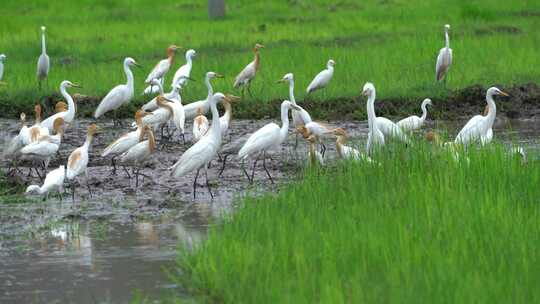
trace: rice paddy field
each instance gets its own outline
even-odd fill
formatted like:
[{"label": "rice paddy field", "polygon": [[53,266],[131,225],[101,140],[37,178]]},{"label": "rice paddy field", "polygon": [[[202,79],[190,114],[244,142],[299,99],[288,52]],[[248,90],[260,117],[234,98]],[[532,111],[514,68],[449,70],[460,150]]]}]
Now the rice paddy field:
[{"label": "rice paddy field", "polygon": [[[539,81],[537,50],[540,40],[539,23],[540,5],[537,1],[502,1],[498,0],[460,1],[318,1],[251,1],[243,0],[227,1],[227,15],[225,19],[208,21],[206,1],[187,0],[150,2],[146,1],[40,1],[24,2],[8,0],[2,2],[2,11],[10,18],[3,18],[0,28],[0,52],[7,55],[4,80],[9,85],[0,90],[0,104],[8,109],[1,114],[15,117],[20,110],[30,111],[36,101],[58,93],[59,83],[66,78],[85,87],[75,93],[101,98],[114,86],[125,81],[122,65],[123,57],[131,56],[145,67],[135,72],[136,92],[142,92],[144,79],[156,62],[165,57],[165,48],[172,43],[197,50],[192,76],[199,81],[191,84],[182,92],[185,103],[206,97],[206,89],[202,80],[205,72],[211,70],[224,74],[227,78],[215,82],[216,90],[235,93],[232,88],[234,77],[253,57],[251,50],[257,41],[267,47],[261,51],[261,70],[252,87],[252,101],[262,103],[287,97],[287,86],[274,83],[289,71],[295,74],[297,99],[304,99],[306,85],[323,68],[330,57],[336,61],[335,79],[327,89],[312,95],[307,99],[321,102],[358,96],[363,83],[370,81],[376,84],[380,98],[416,99],[423,97],[445,97],[449,92],[476,84],[485,85],[501,84],[507,86]],[[454,51],[454,61],[445,87],[434,81],[435,59],[444,42],[443,26],[451,23],[450,44]],[[48,54],[51,58],[51,71],[44,91],[37,91],[36,64],[40,49],[40,25],[47,25]],[[184,63],[183,50],[178,55],[175,66],[166,79],[167,91],[175,69]],[[138,94],[134,104],[139,104],[146,99]],[[126,107],[125,114],[131,116],[135,107]],[[243,105],[237,114],[241,115],[250,108]]]}]

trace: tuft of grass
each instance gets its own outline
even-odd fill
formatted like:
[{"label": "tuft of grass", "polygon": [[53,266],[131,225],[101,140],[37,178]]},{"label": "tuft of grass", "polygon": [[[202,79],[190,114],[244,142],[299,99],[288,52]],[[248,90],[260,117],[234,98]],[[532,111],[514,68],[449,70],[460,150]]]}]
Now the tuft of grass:
[{"label": "tuft of grass", "polygon": [[288,186],[278,194],[245,200],[238,211],[225,220],[224,225],[211,228],[208,239],[192,252],[180,250],[178,260],[179,271],[175,279],[198,297],[199,302],[252,303],[369,303],[377,302],[410,303],[426,302],[431,303],[485,303],[502,302],[527,303],[540,301],[540,241],[540,164],[537,160],[524,164],[500,145],[469,151],[467,161],[456,162],[448,151],[417,142],[412,148],[392,147],[376,156],[380,165],[345,162],[324,171],[308,170],[302,180]]},{"label": "tuft of grass", "polygon": [[[537,14],[540,10],[540,3],[533,1],[514,2],[499,0],[457,1],[351,1],[347,0],[277,1],[258,2],[245,0],[227,1],[227,16],[222,20],[208,21],[206,3],[196,0],[172,0],[149,2],[140,0],[100,1],[24,1],[7,0],[2,2],[2,11],[7,15],[0,29],[0,52],[7,55],[4,79],[9,85],[0,89],[0,105],[9,110],[0,115],[14,115],[25,109],[29,111],[33,103],[57,93],[59,84],[64,78],[82,84],[85,88],[73,91],[89,96],[102,97],[114,86],[125,81],[122,65],[123,58],[130,55],[144,65],[144,69],[135,71],[137,94],[135,104],[140,104],[146,99],[139,95],[143,89],[143,80],[157,61],[165,57],[165,48],[173,43],[197,50],[192,76],[199,81],[188,85],[183,93],[185,103],[206,97],[206,89],[202,81],[205,72],[212,70],[227,75],[224,80],[215,81],[215,90],[231,92],[235,75],[252,59],[251,47],[258,41],[267,46],[261,53],[261,70],[252,87],[254,97],[251,103],[261,103],[288,97],[287,87],[274,82],[290,71],[295,74],[297,99],[304,100],[306,86],[331,57],[337,61],[334,79],[327,89],[309,96],[308,101],[319,102],[356,96],[366,81],[375,82],[381,98],[402,98],[445,97],[449,92],[475,84],[488,85],[497,84],[512,85],[540,81],[540,73],[536,67],[537,49],[540,33],[537,29]],[[445,87],[434,82],[435,59],[444,42],[443,27],[445,23],[451,24],[451,46],[454,51],[454,61]],[[51,70],[48,82],[42,91],[37,91],[36,64],[40,49],[39,27],[47,25],[48,52],[51,58]],[[180,52],[178,58],[166,81],[167,91],[175,69],[185,62]]]}]

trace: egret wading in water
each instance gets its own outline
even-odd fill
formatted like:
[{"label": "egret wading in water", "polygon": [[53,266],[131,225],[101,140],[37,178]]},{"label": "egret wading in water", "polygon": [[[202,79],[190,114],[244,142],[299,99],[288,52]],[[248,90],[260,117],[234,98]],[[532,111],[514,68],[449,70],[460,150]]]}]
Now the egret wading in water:
[{"label": "egret wading in water", "polygon": [[208,92],[206,99],[190,103],[185,105],[184,107],[185,119],[187,120],[194,119],[198,114],[198,109],[202,107],[202,114],[206,114],[210,107],[210,101],[213,96],[213,88],[211,82],[212,79],[217,78],[223,78],[223,75],[213,72],[207,72],[205,78],[205,85],[207,86]]},{"label": "egret wading in water", "polygon": [[437,57],[436,66],[436,80],[439,81],[446,79],[446,75],[449,69],[452,62],[452,50],[450,47],[449,36],[448,32],[451,26],[447,24],[444,26],[445,36],[445,47],[441,48]]},{"label": "egret wading in water", "polygon": [[[281,83],[289,83],[289,99],[292,104],[297,107],[292,109],[292,117],[293,127],[297,128],[300,126],[305,125],[312,121],[312,119],[309,113],[301,107],[297,105],[294,94],[294,77],[293,73],[288,73],[283,76],[284,77],[276,82]],[[298,145],[298,134],[296,134],[295,141],[295,150]]]},{"label": "egret wading in water", "polygon": [[[172,45],[167,48],[167,58],[159,61],[146,78],[145,83],[150,85],[150,91],[153,92],[153,86],[152,81],[155,80],[162,83],[165,76],[169,70],[174,63],[175,52],[180,48],[176,45]],[[144,90],[146,91],[148,88]]]},{"label": "egret wading in water", "polygon": [[47,128],[51,133],[53,130],[53,125],[54,121],[58,118],[62,118],[65,123],[70,124],[74,121],[75,116],[76,112],[76,106],[74,101],[71,95],[67,92],[67,88],[71,88],[73,87],[78,88],[82,87],[80,85],[69,82],[71,81],[64,80],[60,85],[60,91],[62,95],[68,103],[68,107],[67,111],[59,112],[51,116],[44,120],[41,124],[42,127]]},{"label": "egret wading in water", "polygon": [[66,171],[66,179],[72,183],[72,195],[73,201],[75,196],[75,183],[72,181],[77,178],[80,174],[85,173],[86,184],[91,198],[92,194],[89,182],[88,169],[87,167],[89,159],[89,151],[94,136],[98,128],[95,124],[90,124],[87,129],[87,134],[86,139],[84,143],[81,147],[76,148],[70,155],[68,159]]},{"label": "egret wading in water", "polygon": [[[139,187],[138,186],[138,180],[140,173],[141,168],[144,164],[147,159],[156,151],[156,143],[154,135],[152,129],[149,125],[145,125],[138,141],[141,141],[122,154],[120,159],[122,163],[131,163],[134,167],[133,172],[135,175],[136,183],[135,188]],[[145,135],[147,136],[147,140],[143,141]]]},{"label": "egret wading in water", "polygon": [[37,77],[38,81],[39,89],[41,89],[41,82],[47,79],[50,67],[50,61],[49,57],[46,52],[46,47],[45,32],[46,28],[45,26],[41,26],[41,44],[42,50],[41,54],[38,59],[37,68]]},{"label": "egret wading in water", "polygon": [[493,134],[491,130],[491,137],[489,136],[489,132],[492,128],[494,122],[496,117],[496,105],[493,96],[497,95],[504,96],[509,96],[508,94],[495,87],[490,87],[486,93],[486,101],[489,108],[486,116],[480,115],[475,116],[470,119],[456,136],[455,143],[466,146],[479,140],[481,144],[486,144],[491,141]]},{"label": "egret wading in water", "polygon": [[241,93],[243,98],[244,94],[244,90],[247,88],[249,94],[252,98],[253,96],[251,92],[250,87],[251,83],[255,77],[260,67],[260,57],[259,50],[264,47],[264,45],[256,43],[253,49],[254,55],[254,60],[251,62],[236,76],[234,84],[234,88],[238,88],[242,87]]},{"label": "egret wading in water", "polygon": [[130,132],[123,135],[108,146],[104,149],[101,155],[103,157],[107,157],[108,155],[112,155],[111,162],[112,167],[113,165],[113,170],[112,174],[115,175],[116,173],[116,169],[115,158],[119,155],[125,152],[132,147],[137,144],[140,140],[143,128],[143,124],[142,119],[148,115],[152,115],[152,113],[145,112],[139,109],[135,114],[135,120],[137,128],[135,131]]},{"label": "egret wading in water", "polygon": [[[134,79],[133,74],[130,68],[132,66],[139,66],[133,58],[128,57],[124,59],[123,65],[124,71],[127,79],[127,83],[119,85],[113,88],[103,99],[98,106],[93,117],[97,119],[107,112],[116,110],[123,105],[130,102],[134,95]],[[115,124],[120,121],[115,120]]]},{"label": "egret wading in water", "polygon": [[432,103],[431,99],[427,98],[425,99],[424,99],[421,105],[422,115],[423,116],[419,117],[415,115],[410,116],[397,122],[397,125],[404,131],[408,132],[418,130],[422,127],[425,122],[427,115],[427,105],[432,105]]},{"label": "egret wading in water", "polygon": [[376,96],[376,92],[375,88],[373,84],[368,82],[363,87],[362,95],[367,96],[366,109],[367,107],[368,123],[369,128],[368,135],[368,139],[366,145],[366,153],[369,155],[373,154],[376,147],[384,146],[385,140],[383,133],[379,129],[375,119],[377,119],[374,108],[374,104]]},{"label": "egret wading in water", "polygon": [[2,81],[4,72],[4,62],[6,59],[7,58],[5,54],[0,54],[0,82]]},{"label": "egret wading in water", "polygon": [[193,62],[193,58],[196,57],[196,51],[192,49],[189,49],[185,54],[186,63],[183,65],[176,71],[174,76],[172,82],[171,86],[173,87],[177,84],[181,85],[183,87],[186,83],[187,79],[191,79],[191,73]]},{"label": "egret wading in water", "polygon": [[250,182],[253,183],[255,169],[258,161],[261,156],[263,157],[263,167],[271,182],[274,183],[270,174],[266,167],[266,152],[269,150],[277,150],[286,139],[288,134],[289,124],[289,119],[288,117],[289,109],[293,109],[300,110],[298,106],[287,100],[284,100],[281,105],[281,116],[282,126],[280,127],[275,123],[270,123],[265,125],[250,136],[244,145],[240,150],[238,154],[238,159],[244,160],[248,158],[256,155],[251,176],[251,178],[244,167],[243,169],[245,174]]},{"label": "egret wading in water", "polygon": [[316,75],[314,79],[312,81],[308,86],[305,93],[309,94],[315,91],[323,88],[326,87],[331,80],[333,76],[334,70],[335,61],[331,59],[327,61],[327,68]]},{"label": "egret wading in water", "polygon": [[196,143],[183,153],[180,158],[171,168],[171,175],[177,178],[181,177],[195,170],[197,170],[193,185],[193,196],[195,200],[196,194],[197,179],[201,169],[205,169],[206,185],[211,196],[213,199],[213,194],[209,186],[207,169],[210,162],[217,154],[221,146],[221,129],[219,119],[219,113],[216,105],[224,100],[230,101],[237,97],[229,95],[225,96],[224,94],[218,92],[210,99],[210,108],[212,115],[212,124],[209,132]]},{"label": "egret wading in water", "polygon": [[46,176],[42,186],[41,187],[37,185],[32,185],[28,186],[25,193],[30,195],[31,194],[35,194],[44,195],[44,199],[47,199],[50,193],[55,190],[62,195],[63,190],[63,186],[65,177],[65,167],[66,166],[62,165],[55,169],[49,172]]}]

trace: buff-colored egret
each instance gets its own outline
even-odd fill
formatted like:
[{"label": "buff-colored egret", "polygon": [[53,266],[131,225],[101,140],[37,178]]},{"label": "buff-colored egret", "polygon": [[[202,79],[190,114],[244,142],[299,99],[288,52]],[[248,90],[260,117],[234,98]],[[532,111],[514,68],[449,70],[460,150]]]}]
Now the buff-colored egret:
[{"label": "buff-colored egret", "polygon": [[[156,87],[158,87],[159,95],[164,95],[162,96],[169,100],[182,102],[180,91],[183,87],[182,85],[178,83],[173,86],[170,92],[166,93],[164,93],[162,83],[158,82],[159,81],[154,81]],[[158,108],[156,101],[157,100],[157,96],[153,98],[148,102],[141,107],[142,110],[147,111],[152,111]],[[182,77],[182,79],[184,79],[193,80],[193,79],[186,77]]]},{"label": "buff-colored egret", "polygon": [[[146,116],[142,118],[142,125],[148,125],[152,126],[154,130],[158,130],[158,129],[163,127],[174,115],[174,110],[172,106],[172,101],[166,99],[161,95],[157,97],[157,102],[158,108],[152,112],[151,111],[152,115]],[[161,135],[163,138],[163,129],[161,129]]]},{"label": "buff-colored egret", "polygon": [[312,135],[317,139],[317,141],[321,146],[321,153],[324,157],[326,148],[322,139],[330,133],[334,129],[324,123],[312,121],[304,125],[300,125],[296,127],[297,131],[302,134],[305,139]]},{"label": "buff-colored egret", "polygon": [[322,71],[315,76],[315,77],[309,85],[306,90],[307,94],[309,94],[319,89],[326,87],[331,80],[333,76],[334,70],[335,61],[331,59],[327,61],[327,68]]},{"label": "buff-colored egret", "polygon": [[21,112],[20,117],[21,128],[18,133],[10,142],[7,146],[3,153],[5,159],[11,159],[15,165],[15,169],[17,169],[16,162],[19,155],[20,149],[26,144],[30,142],[30,133],[26,123],[26,114]]},{"label": "buff-colored egret", "polygon": [[206,99],[190,103],[185,105],[184,108],[185,115],[185,119],[188,120],[194,119],[197,114],[198,109],[201,108],[203,109],[203,114],[207,113],[210,107],[210,101],[213,95],[213,88],[211,82],[212,79],[217,78],[223,78],[223,75],[213,72],[207,72],[205,78],[205,85],[207,86],[208,92]]},{"label": "buff-colored egret", "polygon": [[209,132],[201,139],[182,154],[180,158],[171,168],[171,175],[177,178],[181,177],[192,171],[197,170],[193,185],[193,195],[195,200],[196,194],[197,179],[201,169],[204,169],[206,178],[206,185],[211,196],[213,199],[213,195],[209,186],[207,169],[210,162],[217,154],[221,146],[221,133],[219,119],[219,113],[216,105],[224,100],[230,100],[234,97],[217,92],[210,100],[210,108],[212,115],[212,125]]},{"label": "buff-colored egret", "polygon": [[0,54],[0,81],[2,80],[4,72],[4,62],[6,59],[7,58],[5,54]]},{"label": "buff-colored egret", "polygon": [[316,166],[321,165],[319,166],[324,166],[324,159],[323,154],[316,150],[316,144],[318,140],[316,136],[315,135],[311,135],[309,136],[308,136],[306,140],[307,140],[309,144],[308,153],[308,164],[312,166]]},{"label": "buff-colored egret", "polygon": [[41,114],[42,110],[41,106],[38,102],[34,107],[35,116],[35,120],[34,125],[29,128],[29,132],[30,136],[27,141],[22,142],[26,145],[27,145],[38,140],[41,136],[46,136],[50,134],[49,129],[41,125]]},{"label": "buff-colored egret", "polygon": [[72,182],[72,195],[73,201],[75,194],[75,184],[73,180],[83,173],[85,174],[86,183],[90,197],[92,194],[89,182],[88,169],[87,167],[89,159],[89,151],[94,136],[98,128],[95,124],[90,124],[87,129],[87,133],[85,142],[82,146],[77,148],[72,152],[68,158],[67,166],[66,171],[66,176],[67,180]]},{"label": "buff-colored egret", "polygon": [[225,110],[224,114],[220,117],[220,122],[222,138],[226,135],[229,129],[231,123],[232,117],[232,102],[236,100],[234,98],[230,100],[223,100],[222,104],[224,105]]},{"label": "buff-colored egret", "polygon": [[368,155],[373,153],[376,147],[385,145],[385,139],[383,133],[379,129],[376,120],[377,119],[374,108],[374,104],[376,96],[376,92],[375,88],[373,84],[367,81],[363,88],[362,95],[367,96],[368,98],[366,104],[368,119],[369,132],[368,133],[368,138],[366,146],[366,151]]},{"label": "buff-colored egret", "polygon": [[75,87],[80,89],[80,86],[76,84],[69,82],[71,81],[64,80],[60,85],[60,91],[62,95],[68,103],[68,111],[64,112],[60,112],[53,115],[44,120],[41,125],[51,131],[53,130],[53,125],[54,121],[58,118],[62,118],[66,124],[71,124],[74,120],[76,112],[76,108],[75,103],[71,95],[67,92],[67,88]]},{"label": "buff-colored egret", "polygon": [[337,129],[332,130],[332,134],[336,136],[336,146],[337,154],[340,159],[353,160],[360,160],[369,162],[373,162],[370,157],[362,153],[356,149],[346,145],[347,141],[347,133],[344,129],[340,128],[335,128]]},{"label": "buff-colored egret", "polygon": [[196,51],[192,49],[191,49],[185,52],[185,54],[186,64],[183,65],[176,71],[174,76],[172,82],[171,86],[173,87],[177,84],[179,84],[183,87],[186,83],[187,79],[190,79],[193,62],[193,58],[197,55]]},{"label": "buff-colored egret", "polygon": [[113,170],[112,175],[116,174],[116,168],[115,161],[116,157],[125,152],[130,148],[138,143],[142,133],[143,125],[142,119],[146,116],[153,114],[139,110],[135,114],[135,120],[137,127],[135,131],[130,132],[123,135],[108,146],[104,149],[101,155],[103,157],[107,157],[108,155],[112,155],[111,162],[112,167],[113,165]]},{"label": "buff-colored egret", "polygon": [[[123,163],[130,163],[135,167],[133,171],[135,175],[136,183],[135,188],[139,187],[138,186],[138,177],[139,177],[141,168],[149,157],[151,155],[155,152],[156,148],[156,144],[154,135],[152,129],[149,125],[144,125],[143,131],[140,135],[139,142],[121,155],[120,160]],[[147,136],[147,140],[143,141],[145,135]]]},{"label": "buff-colored egret", "polygon": [[265,125],[250,136],[244,145],[240,150],[238,154],[238,159],[244,160],[249,157],[257,155],[254,162],[251,177],[248,174],[244,167],[244,172],[250,182],[253,183],[254,174],[256,165],[260,157],[263,156],[263,167],[271,181],[273,184],[273,180],[269,172],[266,167],[266,154],[268,150],[278,149],[282,143],[286,140],[288,134],[289,124],[288,114],[290,109],[294,109],[298,110],[301,109],[290,101],[286,100],[281,103],[281,116],[282,126],[280,127],[275,123],[270,123]]},{"label": "buff-colored egret", "polygon": [[46,79],[47,79],[50,67],[50,61],[49,57],[46,52],[46,47],[45,32],[46,28],[45,26],[41,26],[41,44],[42,50],[41,54],[38,59],[37,66],[37,76],[39,87],[40,89],[41,87],[41,82]]},{"label": "buff-colored egret", "polygon": [[203,111],[200,107],[197,112],[198,114],[195,118],[193,123],[193,127],[192,131],[193,135],[193,142],[195,143],[199,141],[208,131],[209,127],[210,127],[208,119],[203,115]]},{"label": "buff-colored egret", "polygon": [[452,50],[450,47],[449,36],[448,32],[451,26],[447,24],[444,26],[445,38],[445,47],[441,48],[438,55],[436,63],[436,80],[439,81],[443,80],[449,69],[452,62]]},{"label": "buff-colored egret", "polygon": [[69,106],[68,105],[68,104],[62,101],[58,101],[55,105],[55,113],[65,112],[68,111]]},{"label": "buff-colored egret", "polygon": [[254,60],[251,62],[236,76],[234,84],[234,88],[242,87],[242,97],[244,94],[244,90],[246,87],[251,97],[252,95],[250,89],[250,85],[252,81],[255,77],[260,67],[260,57],[259,50],[265,46],[257,43],[253,48],[254,56]]},{"label": "buff-colored egret", "polygon": [[64,131],[62,127],[64,123],[63,119],[60,117],[54,121],[54,127],[55,135],[50,135],[42,136],[36,141],[24,146],[21,150],[22,155],[33,160],[39,160],[44,162],[44,169],[47,169],[51,158],[58,152],[62,139]]},{"label": "buff-colored egret", "polygon": [[421,105],[422,115],[423,116],[419,117],[415,115],[410,116],[397,122],[397,124],[403,131],[408,132],[414,131],[419,129],[422,127],[425,122],[427,115],[427,105],[432,105],[432,103],[431,99],[427,98],[425,99],[424,99]]},{"label": "buff-colored egret", "polygon": [[45,195],[45,198],[48,198],[49,193],[55,190],[62,194],[63,190],[63,186],[65,177],[65,167],[66,166],[62,165],[55,169],[49,172],[46,176],[42,186],[41,187],[37,185],[32,185],[28,186],[25,193],[28,194],[33,194],[35,193],[41,195]]},{"label": "buff-colored egret", "polygon": [[[471,118],[460,131],[456,137],[455,142],[466,146],[478,140],[483,144],[488,144],[491,140],[488,136],[488,131],[492,128],[496,115],[496,105],[493,98],[494,95],[509,96],[508,94],[495,87],[490,87],[486,93],[486,101],[489,108],[486,116],[481,115],[477,115]],[[491,136],[492,138],[492,131]]]},{"label": "buff-colored egret", "polygon": [[150,85],[150,90],[152,90],[153,85],[152,81],[154,80],[159,81],[163,79],[169,70],[172,65],[174,64],[174,60],[175,54],[179,47],[175,45],[170,45],[167,49],[167,58],[159,61],[149,74],[145,80],[145,83]]},{"label": "buff-colored egret", "polygon": [[127,83],[119,85],[113,88],[103,99],[98,106],[94,114],[94,118],[98,118],[107,112],[115,110],[122,106],[124,104],[129,102],[133,98],[134,92],[134,79],[133,74],[130,68],[132,66],[139,66],[133,58],[128,57],[124,59],[123,65],[124,71],[127,79]]}]

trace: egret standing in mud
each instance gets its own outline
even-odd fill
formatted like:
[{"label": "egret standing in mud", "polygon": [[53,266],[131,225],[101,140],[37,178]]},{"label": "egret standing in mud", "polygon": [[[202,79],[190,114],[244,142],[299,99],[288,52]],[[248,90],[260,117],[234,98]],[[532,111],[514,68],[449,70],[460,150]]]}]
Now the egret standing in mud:
[{"label": "egret standing in mud", "polygon": [[161,128],[161,136],[163,137],[163,127],[170,119],[174,117],[174,110],[172,106],[173,102],[164,98],[162,95],[157,97],[157,102],[158,108],[152,112],[151,111],[152,115],[146,116],[142,118],[142,125],[148,125],[152,126],[155,131]]},{"label": "egret standing in mud", "polygon": [[28,131],[29,131],[30,136],[28,139],[28,141],[24,141],[24,144],[27,145],[32,142],[34,142],[38,140],[41,136],[46,136],[50,134],[49,129],[41,125],[41,114],[42,110],[41,106],[38,102],[34,107],[35,116],[35,120],[34,125],[30,127]]},{"label": "egret standing in mud", "polygon": [[[281,83],[289,83],[289,99],[291,103],[297,107],[292,110],[292,118],[293,126],[296,128],[300,126],[304,125],[312,121],[311,117],[308,112],[301,107],[296,104],[294,93],[294,77],[293,73],[288,73],[283,76],[284,77],[276,82]],[[298,134],[296,134],[295,141],[295,149],[298,145]]]},{"label": "egret standing in mud", "polygon": [[46,195],[44,199],[48,198],[50,192],[55,190],[62,194],[65,175],[65,168],[63,164],[56,169],[49,172],[46,176],[42,186],[41,187],[37,185],[32,185],[28,186],[25,193],[30,194],[36,193],[40,195]]},{"label": "egret standing in mud", "polygon": [[340,159],[353,160],[365,160],[369,162],[372,161],[370,157],[361,153],[360,151],[354,148],[350,147],[346,145],[347,141],[347,134],[345,130],[341,128],[337,128],[332,131],[332,134],[336,136],[336,148],[337,154]]},{"label": "egret standing in mud", "polygon": [[212,79],[217,78],[223,78],[223,75],[213,72],[207,72],[205,78],[205,84],[207,87],[208,93],[206,99],[190,103],[185,105],[184,108],[185,115],[185,119],[188,120],[195,118],[198,114],[199,108],[202,108],[202,114],[206,114],[210,107],[210,101],[213,96],[213,88],[211,82]]},{"label": "egret standing in mud", "polygon": [[71,82],[65,79],[60,85],[60,91],[62,95],[68,103],[68,110],[64,112],[59,112],[49,117],[42,122],[41,125],[46,128],[51,132],[53,131],[53,127],[54,121],[58,118],[62,118],[65,123],[70,124],[74,121],[75,116],[76,112],[76,108],[75,103],[71,95],[67,92],[67,88],[75,87],[76,88],[80,88],[80,86]]},{"label": "egret standing in mud", "polygon": [[44,163],[44,170],[48,169],[47,168],[51,158],[58,152],[62,139],[64,131],[62,125],[63,127],[64,122],[62,118],[57,118],[54,123],[54,129],[57,134],[50,136],[51,135],[40,136],[37,140],[25,146],[21,149],[21,153],[25,156],[31,159],[45,162]]},{"label": "egret standing in mud", "polygon": [[415,115],[410,116],[397,122],[397,124],[403,131],[408,132],[418,130],[422,127],[425,122],[427,115],[427,105],[432,105],[432,103],[431,99],[427,98],[425,99],[424,99],[421,105],[422,115],[423,116],[419,117]]},{"label": "egret standing in mud", "polygon": [[38,59],[37,68],[37,76],[39,88],[41,89],[41,82],[46,79],[47,79],[50,67],[50,62],[49,57],[46,52],[46,48],[45,33],[46,28],[45,26],[41,26],[41,40],[42,52]]},{"label": "egret standing in mud", "polygon": [[373,84],[368,82],[364,85],[363,90],[361,94],[368,97],[366,104],[367,113],[368,117],[368,124],[369,128],[368,135],[368,139],[366,145],[366,153],[371,154],[373,153],[377,146],[383,146],[385,143],[385,139],[383,133],[379,129],[376,120],[377,119],[374,108],[374,104],[376,96],[376,92],[375,88]]},{"label": "egret standing in mud", "polygon": [[[149,157],[149,156],[155,152],[156,148],[156,144],[154,135],[152,129],[149,125],[145,125],[139,139],[140,142],[135,145],[121,155],[120,159],[122,163],[131,163],[135,167],[133,171],[135,175],[136,183],[136,189],[138,186],[138,177],[139,177],[141,168],[144,163]],[[142,141],[142,140],[146,134],[148,140]]]},{"label": "egret standing in mud", "polygon": [[242,87],[242,96],[244,96],[244,90],[247,88],[249,94],[252,96],[252,94],[250,90],[250,86],[252,81],[255,77],[259,69],[260,65],[260,57],[259,50],[265,46],[257,43],[253,48],[254,56],[254,60],[251,62],[236,76],[234,84],[234,88]]},{"label": "egret standing in mud", "polygon": [[[133,74],[130,68],[132,66],[139,66],[133,58],[127,57],[124,61],[123,66],[125,74],[127,79],[127,83],[119,85],[113,88],[103,99],[98,106],[94,114],[94,118],[98,119],[101,116],[107,112],[116,110],[124,104],[130,102],[134,95],[134,79]],[[119,122],[115,118],[115,123]]]},{"label": "egret standing in mud", "polygon": [[308,153],[308,165],[315,166],[324,166],[324,158],[322,154],[318,151],[317,151],[315,147],[317,142],[317,137],[313,135],[309,135],[306,139],[309,144]]},{"label": "egret standing in mud", "polygon": [[4,72],[4,62],[6,58],[6,55],[4,54],[0,54],[0,82],[2,81]]},{"label": "egret standing in mud", "polygon": [[17,160],[20,155],[20,150],[25,144],[30,142],[30,133],[26,123],[26,114],[21,112],[20,116],[21,128],[16,136],[12,138],[10,142],[7,146],[3,153],[4,158],[12,161],[14,165],[14,169],[17,170]]},{"label": "egret standing in mud", "polygon": [[179,68],[175,73],[172,82],[171,86],[173,87],[177,84],[184,86],[186,83],[187,79],[191,79],[190,78],[193,62],[193,58],[196,57],[196,51],[192,49],[191,49],[187,51],[185,55],[186,63]]},{"label": "egret standing in mud", "polygon": [[271,150],[278,149],[282,143],[286,140],[288,134],[289,124],[288,114],[290,109],[300,110],[298,106],[287,100],[284,100],[281,105],[281,116],[282,126],[280,127],[275,123],[270,123],[265,125],[250,136],[244,145],[240,150],[238,154],[238,159],[244,160],[252,156],[256,156],[253,167],[251,178],[244,168],[244,172],[250,182],[253,183],[255,169],[258,161],[261,156],[263,157],[263,166],[271,182],[274,183],[272,178],[266,166],[266,151]]},{"label": "egret standing in mud", "polygon": [[439,54],[437,58],[436,65],[436,80],[439,81],[444,80],[452,62],[452,50],[449,45],[449,36],[448,32],[450,28],[449,24],[444,25],[445,37],[445,46],[440,49]]},{"label": "egret standing in mud", "polygon": [[[492,127],[496,116],[496,105],[493,97],[494,95],[509,96],[508,94],[495,87],[490,87],[486,93],[486,101],[489,108],[486,116],[481,115],[477,115],[471,118],[460,131],[456,137],[455,142],[466,146],[478,140],[479,140],[481,144],[487,144],[492,140],[488,135],[489,131]],[[493,134],[491,131],[491,138]]]},{"label": "egret standing in mud", "polygon": [[[152,81],[155,80],[163,84],[163,79],[173,64],[176,51],[180,48],[176,45],[172,45],[167,48],[167,58],[159,61],[156,65],[152,70],[147,77],[145,81],[146,84],[150,84],[150,90],[153,94],[153,86]],[[148,88],[144,91],[148,90]]]},{"label": "egret standing in mud", "polygon": [[84,173],[88,190],[91,197],[92,194],[89,182],[88,169],[87,167],[89,159],[89,151],[94,136],[97,130],[97,126],[94,124],[90,124],[87,129],[87,134],[86,139],[84,143],[81,147],[76,148],[70,155],[68,159],[66,172],[66,176],[67,180],[72,182],[72,195],[73,201],[75,194],[75,184],[73,183],[73,179],[77,178],[80,174]]},{"label": "egret standing in mud", "polygon": [[123,135],[108,146],[104,150],[101,155],[103,157],[110,155],[112,155],[111,162],[112,167],[113,165],[113,170],[112,175],[116,174],[116,169],[115,158],[119,155],[125,152],[133,146],[139,143],[143,129],[143,124],[142,120],[145,116],[153,114],[139,110],[135,114],[135,120],[137,128],[135,131],[130,132]]},{"label": "egret standing in mud", "polygon": [[196,194],[197,179],[201,169],[205,169],[206,185],[211,196],[213,199],[213,194],[209,186],[207,169],[210,162],[217,154],[221,146],[221,129],[219,119],[219,114],[217,108],[218,103],[224,100],[230,101],[237,97],[229,95],[225,96],[224,94],[218,92],[210,99],[210,108],[212,115],[212,124],[210,129],[206,136],[205,136],[183,153],[179,160],[171,167],[171,175],[177,178],[181,177],[192,171],[197,170],[193,185],[193,195],[195,200]]},{"label": "egret standing in mud", "polygon": [[333,76],[334,70],[335,61],[331,59],[327,61],[327,68],[316,75],[315,77],[309,85],[306,90],[306,93],[309,94],[319,89],[326,87],[331,80]]}]

